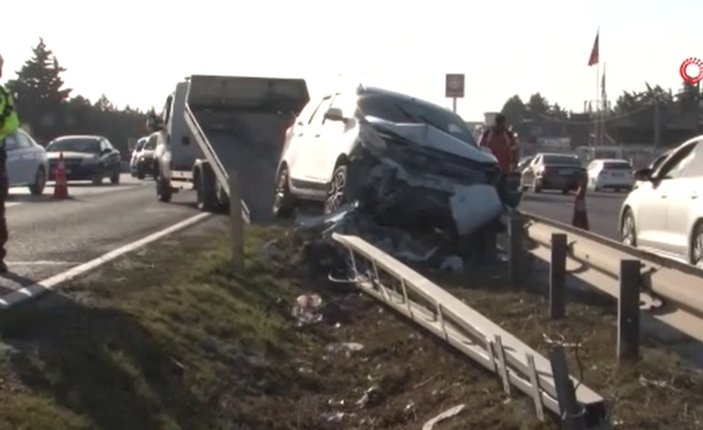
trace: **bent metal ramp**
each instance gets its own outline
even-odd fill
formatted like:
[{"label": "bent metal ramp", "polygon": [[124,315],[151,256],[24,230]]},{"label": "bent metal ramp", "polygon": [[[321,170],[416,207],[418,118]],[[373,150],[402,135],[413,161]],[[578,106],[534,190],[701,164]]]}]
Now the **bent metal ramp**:
[{"label": "bent metal ramp", "polygon": [[255,223],[264,223],[271,220],[276,165],[284,142],[285,131],[309,100],[309,95],[304,79],[292,79],[207,76],[191,76],[186,108],[186,118],[191,130],[220,183],[229,196],[229,171],[234,169],[239,177],[241,197],[248,210],[251,221]]}]

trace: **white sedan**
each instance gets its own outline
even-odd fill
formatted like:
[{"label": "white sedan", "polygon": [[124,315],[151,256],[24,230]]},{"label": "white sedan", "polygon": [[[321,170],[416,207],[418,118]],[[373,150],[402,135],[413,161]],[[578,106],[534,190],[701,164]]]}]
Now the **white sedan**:
[{"label": "white sedan", "polygon": [[636,175],[637,182],[623,204],[620,212],[619,225],[622,241],[626,244],[638,247],[698,266],[703,268],[703,134],[685,142],[675,149],[653,170],[649,168],[638,171]]},{"label": "white sedan", "polygon": [[43,193],[47,181],[48,163],[46,150],[40,145],[27,133],[20,129],[16,133],[9,135],[5,138],[5,148],[7,156],[7,161],[6,165],[10,187],[27,186],[32,194],[39,195]]},{"label": "white sedan", "polygon": [[633,168],[629,161],[622,159],[594,159],[588,166],[588,189],[591,191],[596,191],[604,189],[612,189],[616,191],[623,189],[629,190],[634,184]]}]

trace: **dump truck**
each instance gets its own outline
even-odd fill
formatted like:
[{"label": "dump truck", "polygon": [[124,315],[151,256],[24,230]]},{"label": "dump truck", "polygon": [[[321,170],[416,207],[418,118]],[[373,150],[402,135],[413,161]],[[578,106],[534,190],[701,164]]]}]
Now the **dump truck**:
[{"label": "dump truck", "polygon": [[210,212],[226,211],[229,206],[229,175],[234,170],[239,179],[243,211],[248,218],[268,219],[272,216],[271,212],[276,165],[284,144],[285,132],[309,100],[306,82],[302,79],[193,75],[176,85],[175,91],[168,96],[161,115],[151,114],[148,118],[148,128],[158,136],[153,168],[157,198],[163,202],[170,202],[174,193],[184,190],[195,190],[198,209]]}]

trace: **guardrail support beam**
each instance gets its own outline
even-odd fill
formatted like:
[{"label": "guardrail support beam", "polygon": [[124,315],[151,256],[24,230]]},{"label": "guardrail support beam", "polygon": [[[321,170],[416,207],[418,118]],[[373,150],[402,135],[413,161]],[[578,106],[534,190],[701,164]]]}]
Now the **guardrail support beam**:
[{"label": "guardrail support beam", "polygon": [[585,427],[584,415],[580,412],[575,393],[575,388],[572,381],[569,376],[568,366],[563,348],[559,345],[552,345],[549,352],[549,358],[552,369],[560,412],[560,420],[563,424],[565,430],[583,430]]},{"label": "guardrail support beam", "polygon": [[619,362],[623,362],[631,360],[635,360],[639,357],[640,325],[640,302],[641,266],[640,260],[621,260],[620,269],[620,278],[618,308],[617,358]]},{"label": "guardrail support beam", "polygon": [[565,317],[565,296],[567,245],[567,235],[562,233],[553,233],[551,240],[552,244],[551,251],[549,295],[549,314],[551,318],[556,319]]},{"label": "guardrail support beam", "polygon": [[524,281],[523,276],[523,271],[525,263],[525,251],[523,248],[524,228],[523,221],[523,217],[518,214],[512,214],[510,218],[509,231],[510,242],[509,247],[509,266],[511,283],[515,286]]},{"label": "guardrail support beam", "polygon": [[229,209],[232,252],[232,264],[236,270],[241,270],[244,266],[244,224],[238,175],[236,171],[230,170],[228,175],[229,177]]}]

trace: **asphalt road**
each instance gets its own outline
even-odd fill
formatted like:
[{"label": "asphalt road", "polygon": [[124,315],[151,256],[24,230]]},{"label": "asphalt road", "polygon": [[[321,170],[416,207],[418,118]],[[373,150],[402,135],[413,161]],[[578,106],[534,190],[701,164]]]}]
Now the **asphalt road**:
[{"label": "asphalt road", "polygon": [[[586,195],[587,212],[591,231],[618,241],[619,235],[617,224],[619,212],[622,203],[627,195],[625,192],[604,192],[592,192]],[[571,225],[574,206],[574,194],[563,195],[558,191],[543,191],[537,194],[527,191],[523,196],[520,209],[524,211],[533,213]]]},{"label": "asphalt road", "polygon": [[157,201],[153,180],[138,181],[124,174],[120,185],[69,184],[70,200],[56,200],[52,198],[53,188],[47,188],[43,196],[30,196],[26,189],[11,189],[7,210],[7,218],[10,236],[6,261],[12,273],[18,275],[0,278],[0,288],[5,290],[42,280],[169,226],[197,214],[193,192],[175,194],[172,202],[167,204]]}]

